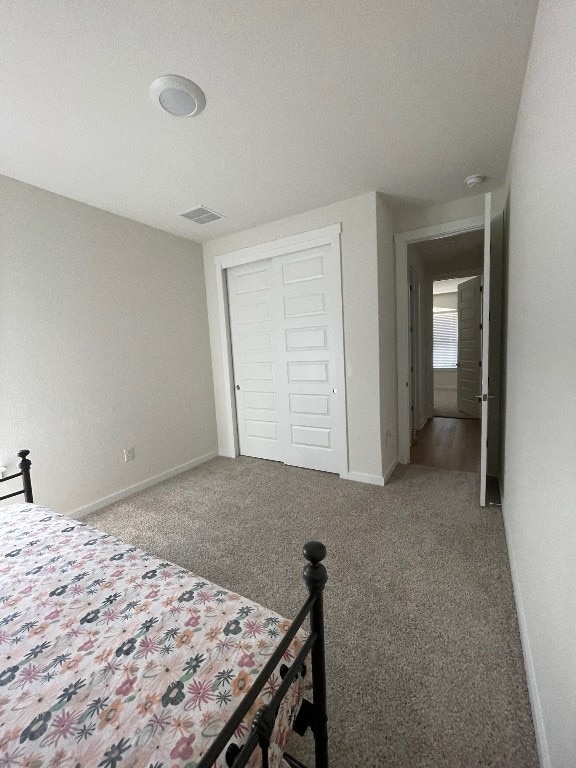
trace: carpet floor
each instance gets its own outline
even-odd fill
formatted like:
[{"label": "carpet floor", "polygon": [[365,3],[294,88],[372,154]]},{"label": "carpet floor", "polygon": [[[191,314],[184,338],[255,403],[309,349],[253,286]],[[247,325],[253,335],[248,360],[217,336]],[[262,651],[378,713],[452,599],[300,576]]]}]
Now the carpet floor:
[{"label": "carpet floor", "polygon": [[[302,544],[313,537],[326,543],[329,580],[325,594],[331,767],[456,768],[493,767],[534,768],[538,765],[500,509],[479,508],[477,480],[473,474],[415,466],[399,467],[385,488],[344,481],[333,475],[242,457],[235,460],[220,458],[88,516],[85,521],[288,616],[294,615],[307,594],[301,580]],[[294,736],[295,754],[306,757],[311,741]]]}]

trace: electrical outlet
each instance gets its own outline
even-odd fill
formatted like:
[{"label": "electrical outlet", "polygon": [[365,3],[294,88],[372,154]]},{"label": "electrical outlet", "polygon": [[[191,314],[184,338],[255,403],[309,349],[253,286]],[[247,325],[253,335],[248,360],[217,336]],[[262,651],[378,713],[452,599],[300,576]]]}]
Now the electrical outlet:
[{"label": "electrical outlet", "polygon": [[124,458],[125,462],[128,462],[134,460],[135,456],[134,447],[131,447],[127,449],[124,449]]}]

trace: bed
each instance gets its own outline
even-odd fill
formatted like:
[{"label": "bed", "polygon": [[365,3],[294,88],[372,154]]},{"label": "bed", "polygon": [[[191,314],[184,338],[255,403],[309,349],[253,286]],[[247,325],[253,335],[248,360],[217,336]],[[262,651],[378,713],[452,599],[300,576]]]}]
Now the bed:
[{"label": "bed", "polygon": [[[302,733],[310,726],[314,735],[316,768],[328,767],[323,615],[323,590],[327,578],[323,560],[327,551],[319,541],[306,544],[304,578],[310,594],[293,622],[245,598],[85,524],[33,503],[28,452],[20,452],[20,473],[4,479],[22,478],[25,502],[0,508],[0,763],[19,768],[233,768],[248,766],[300,768],[303,764],[283,751],[292,729]],[[310,632],[302,628],[309,616]]]}]

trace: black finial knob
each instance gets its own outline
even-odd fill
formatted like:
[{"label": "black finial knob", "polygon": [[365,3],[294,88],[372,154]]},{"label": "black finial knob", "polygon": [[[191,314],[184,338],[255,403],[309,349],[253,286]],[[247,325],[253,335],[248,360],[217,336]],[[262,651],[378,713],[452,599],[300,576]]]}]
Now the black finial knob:
[{"label": "black finial knob", "polygon": [[18,463],[18,467],[23,470],[28,470],[31,466],[32,462],[27,458],[30,453],[30,450],[23,449],[18,452],[17,455],[22,460]]},{"label": "black finial knob", "polygon": [[33,503],[33,498],[32,487],[30,477],[30,469],[32,462],[27,458],[30,452],[28,449],[21,449],[17,455],[21,459],[17,466],[21,471],[23,482],[23,488],[25,499],[27,503]]},{"label": "black finial knob", "polygon": [[323,543],[316,541],[310,541],[305,544],[303,548],[303,553],[308,562],[305,566],[303,572],[303,578],[309,590],[312,595],[322,592],[328,578],[326,569],[322,562],[326,555],[326,548]]},{"label": "black finial knob", "polygon": [[309,562],[315,565],[323,561],[327,553],[325,545],[321,542],[317,541],[308,541],[303,548],[303,555]]}]

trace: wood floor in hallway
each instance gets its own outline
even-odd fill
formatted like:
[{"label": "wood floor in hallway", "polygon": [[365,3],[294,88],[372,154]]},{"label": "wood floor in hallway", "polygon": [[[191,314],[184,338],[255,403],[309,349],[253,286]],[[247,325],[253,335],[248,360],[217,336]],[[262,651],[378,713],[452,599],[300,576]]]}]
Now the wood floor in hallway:
[{"label": "wood floor in hallway", "polygon": [[481,424],[479,419],[463,419],[440,417],[434,417],[428,421],[424,427],[416,433],[415,443],[411,446],[411,463],[444,469],[464,471],[479,473],[480,469],[480,452]]}]

